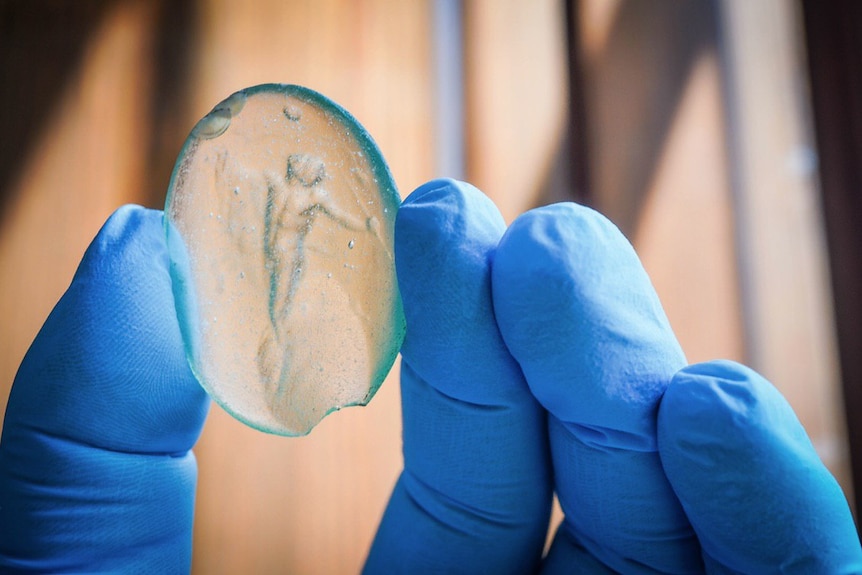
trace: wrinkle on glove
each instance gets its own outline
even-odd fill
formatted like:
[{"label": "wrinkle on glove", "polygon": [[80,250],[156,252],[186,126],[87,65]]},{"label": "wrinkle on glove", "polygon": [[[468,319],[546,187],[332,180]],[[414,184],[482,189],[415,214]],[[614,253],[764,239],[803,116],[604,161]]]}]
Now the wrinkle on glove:
[{"label": "wrinkle on glove", "polygon": [[686,362],[647,275],[629,242],[610,221],[591,209],[570,202],[534,209],[516,219],[501,240],[493,264],[492,287],[495,314],[505,343],[521,367],[532,392],[549,413],[549,433],[557,494],[565,516],[542,570],[546,573],[570,572],[575,564],[589,572],[656,573],[700,573],[703,569],[698,541],[663,471],[657,448],[655,419],[659,400],[674,374]]},{"label": "wrinkle on glove", "polygon": [[659,446],[663,465],[700,539],[708,570],[723,573],[862,574],[862,551],[848,505],[840,487],[822,463],[789,404],[773,386],[753,370],[728,360],[692,365],[676,374],[662,401],[658,421]]},{"label": "wrinkle on glove", "polygon": [[397,214],[395,243],[396,267],[408,329],[402,351],[403,444],[405,468],[393,492],[366,565],[367,573],[467,573],[520,574],[533,572],[538,568],[548,523],[552,490],[545,414],[530,393],[519,368],[506,349],[497,328],[491,303],[490,262],[506,224],[490,200],[470,185],[450,180],[436,180],[423,185],[407,198]]},{"label": "wrinkle on glove", "polygon": [[113,214],[89,247],[70,286],[48,318],[23,360],[12,388],[0,442],[0,572],[180,573],[189,571],[196,466],[191,449],[199,435],[209,403],[186,362],[174,308],[161,212],[127,205]]}]

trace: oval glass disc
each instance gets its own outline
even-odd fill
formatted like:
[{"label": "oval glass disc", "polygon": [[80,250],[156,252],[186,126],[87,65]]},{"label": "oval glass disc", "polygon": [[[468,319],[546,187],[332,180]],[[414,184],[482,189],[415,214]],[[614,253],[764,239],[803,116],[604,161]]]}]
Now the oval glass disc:
[{"label": "oval glass disc", "polygon": [[400,199],[391,175],[373,139],[349,113],[322,95],[300,86],[269,84],[237,92],[218,105],[194,127],[177,160],[167,196],[165,215],[174,294],[187,357],[198,380],[216,402],[238,419],[259,430],[284,435],[304,435],[327,414],[346,406],[367,404],[389,372],[403,340],[405,324],[396,282],[393,248],[394,222]]}]

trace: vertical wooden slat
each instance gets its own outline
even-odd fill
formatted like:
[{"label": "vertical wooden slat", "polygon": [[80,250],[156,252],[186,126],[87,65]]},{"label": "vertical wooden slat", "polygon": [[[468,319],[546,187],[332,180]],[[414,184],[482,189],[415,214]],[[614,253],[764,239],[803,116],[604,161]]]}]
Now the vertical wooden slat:
[{"label": "vertical wooden slat", "polygon": [[583,63],[584,93],[591,196],[593,205],[612,219],[625,233],[634,234],[647,189],[653,179],[681,98],[686,89],[693,63],[714,41],[714,19],[710,2],[699,0],[684,2],[657,0],[653,2],[586,0],[582,3],[583,19]]},{"label": "vertical wooden slat", "polygon": [[718,357],[744,359],[729,184],[725,151],[724,118],[719,66],[715,47],[716,15],[709,2],[654,1],[648,5],[636,0],[581,0],[583,76],[590,202],[620,226],[633,242],[655,286],[689,361],[694,362]]},{"label": "vertical wooden slat", "polygon": [[466,119],[468,136],[467,178],[492,198],[508,221],[535,205],[566,127],[566,102],[565,16],[562,4],[555,0],[524,2],[516,0],[478,0],[465,3],[465,64],[467,99]]},{"label": "vertical wooden slat", "polygon": [[463,18],[464,6],[462,0],[433,0],[433,61],[435,92],[434,96],[436,175],[463,180],[466,176],[465,107],[464,48],[464,29]]},{"label": "vertical wooden slat", "polygon": [[725,149],[724,118],[721,94],[720,68],[715,51],[705,51],[695,60],[659,156],[654,176],[647,186],[632,240],[657,290],[676,334],[690,363],[719,358],[745,360],[735,248],[733,215]]},{"label": "vertical wooden slat", "polygon": [[728,88],[726,92],[730,116],[730,137],[744,293],[743,305],[747,322],[750,362],[784,393],[807,429],[820,456],[852,498],[848,463],[846,433],[840,392],[832,305],[829,293],[829,275],[821,209],[817,185],[817,169],[810,124],[810,115],[798,4],[781,0],[730,0],[721,4]]},{"label": "vertical wooden slat", "polygon": [[559,195],[586,205],[592,205],[592,190],[590,184],[589,155],[587,138],[588,130],[588,121],[585,97],[585,56],[586,48],[584,36],[586,31],[595,29],[598,25],[591,19],[589,28],[583,24],[587,15],[583,14],[585,3],[581,0],[565,0],[566,44],[568,80],[567,86],[568,98],[567,114],[568,122],[567,129],[561,150],[563,159],[559,168],[567,181],[564,185],[569,189],[559,191]]},{"label": "vertical wooden slat", "polygon": [[815,125],[819,157],[819,173],[830,258],[837,335],[844,394],[845,411],[850,443],[857,522],[862,518],[862,389],[862,253],[862,170],[862,157],[862,4],[853,0],[834,0],[830,2],[802,0]]}]

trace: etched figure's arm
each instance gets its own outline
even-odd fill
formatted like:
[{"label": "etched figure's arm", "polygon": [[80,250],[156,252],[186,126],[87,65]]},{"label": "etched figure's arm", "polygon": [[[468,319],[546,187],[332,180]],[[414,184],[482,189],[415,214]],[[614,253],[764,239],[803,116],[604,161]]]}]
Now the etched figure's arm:
[{"label": "etched figure's arm", "polygon": [[316,187],[311,194],[313,204],[306,210],[317,210],[325,215],[343,227],[352,231],[363,231],[367,230],[373,233],[378,233],[369,224],[370,218],[361,218],[339,207],[325,188],[320,187]]},{"label": "etched figure's arm", "polygon": [[[318,213],[322,213],[340,225],[350,230],[355,231],[369,230],[376,235],[376,231],[368,224],[372,219],[359,217],[339,207],[323,184],[328,179],[325,163],[318,157],[306,154],[292,154],[287,158],[286,181],[288,185],[306,189],[308,197],[301,215],[312,217]],[[364,206],[357,204],[364,212]]]}]

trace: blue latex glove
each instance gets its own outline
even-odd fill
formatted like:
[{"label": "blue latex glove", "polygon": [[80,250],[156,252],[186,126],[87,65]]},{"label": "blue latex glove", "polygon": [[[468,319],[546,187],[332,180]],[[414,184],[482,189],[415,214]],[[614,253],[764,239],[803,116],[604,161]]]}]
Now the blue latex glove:
[{"label": "blue latex glove", "polygon": [[209,403],[185,359],[173,303],[161,213],[127,205],[110,218],[87,251],[69,289],[52,312],[23,361],[11,391],[0,443],[0,573],[181,573],[189,572],[196,466],[191,449],[200,432]]},{"label": "blue latex glove", "polygon": [[[650,283],[629,243],[609,221],[590,209],[564,203],[531,211],[517,219],[508,230],[491,202],[470,185],[436,180],[416,190],[401,207],[396,225],[396,260],[407,323],[402,369],[405,468],[394,491],[365,567],[371,573],[610,573],[862,573],[862,552],[843,493],[820,461],[789,406],[770,384],[742,366],[722,361],[688,367]],[[545,560],[540,562],[552,482],[566,517]]]},{"label": "blue latex glove", "polygon": [[[716,364],[687,368],[673,378],[655,424],[657,401],[682,358],[632,249],[604,219],[583,208],[557,206],[522,216],[499,243],[505,226],[492,204],[474,188],[451,182],[432,182],[412,195],[398,214],[396,255],[409,330],[403,353],[405,471],[396,488],[368,561],[369,572],[529,572],[539,565],[552,487],[559,493],[568,517],[544,565],[545,571],[607,572],[607,565],[628,572],[702,571],[701,552],[707,565],[759,573],[801,556],[814,564],[789,565],[788,572],[849,572],[859,567],[859,547],[842,495],[817,458],[789,408],[770,386],[738,365]],[[186,365],[172,304],[160,213],[125,207],[112,217],[89,250],[74,281],[28,352],[12,390],[0,450],[0,565],[5,571],[184,572],[189,565],[195,469],[191,449],[209,405]]]}]

